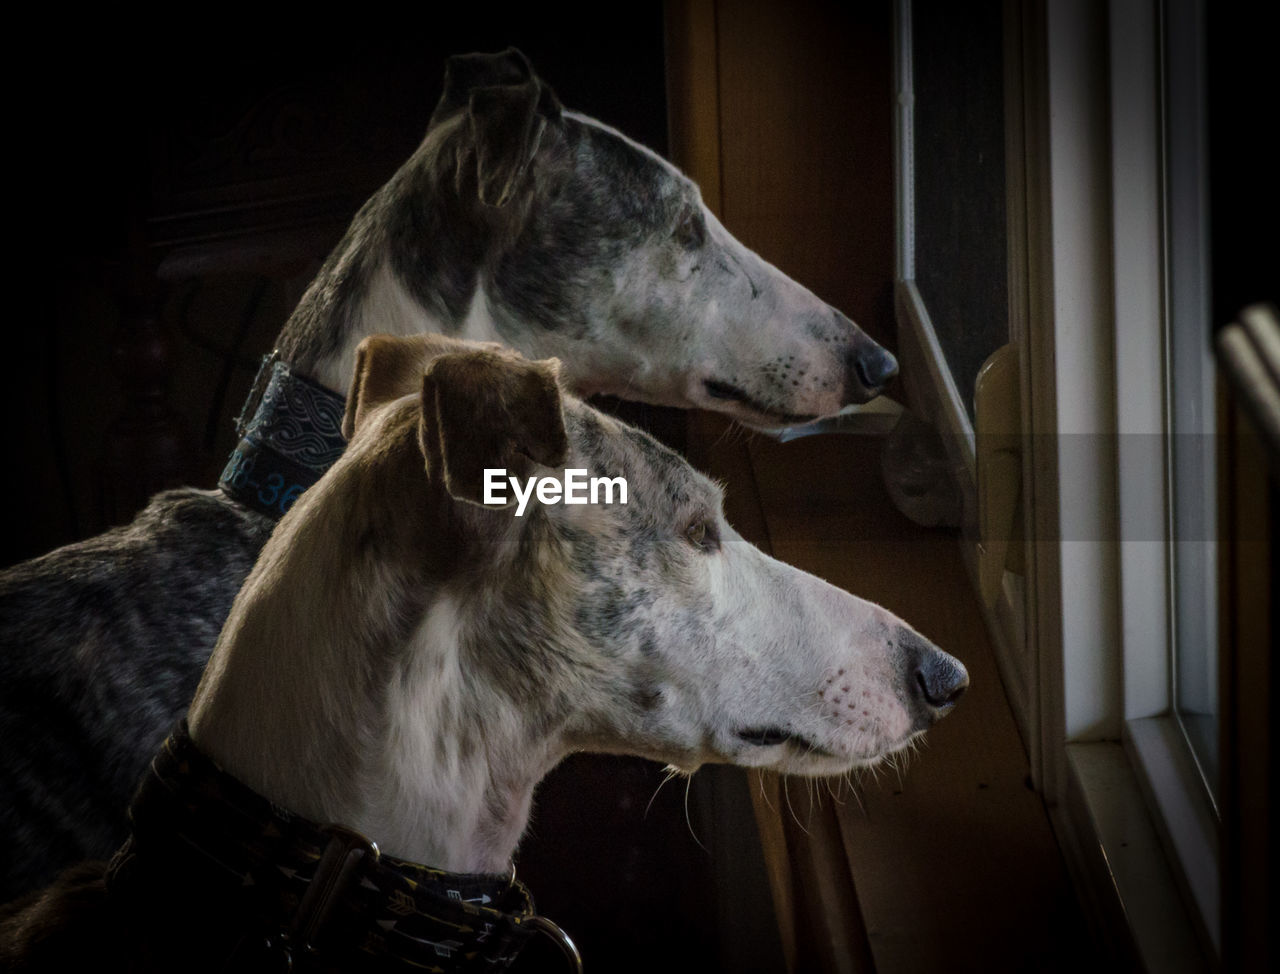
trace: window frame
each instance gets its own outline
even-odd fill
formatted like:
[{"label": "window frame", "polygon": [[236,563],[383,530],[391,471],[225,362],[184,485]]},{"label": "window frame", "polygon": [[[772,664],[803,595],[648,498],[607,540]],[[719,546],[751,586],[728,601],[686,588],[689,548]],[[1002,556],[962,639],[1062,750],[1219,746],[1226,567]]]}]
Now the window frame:
[{"label": "window frame", "polygon": [[[1050,0],[1024,4],[1005,3],[1010,339],[1019,349],[1022,389],[1023,494],[1026,510],[1025,602],[1006,574],[1005,599],[987,612],[1007,692],[1023,730],[1035,782],[1043,793],[1084,907],[1101,939],[1156,971],[1202,971],[1220,956],[1218,823],[1174,710],[1172,510],[1169,452],[1170,221],[1186,215],[1168,210],[1164,113],[1188,108],[1166,103],[1163,30],[1168,6],[1200,11],[1201,0],[1114,0],[1102,6]],[[926,389],[920,401],[953,449],[969,523],[976,514],[974,436],[913,278],[913,94],[910,83],[910,0],[897,4],[898,315],[907,376]]]},{"label": "window frame", "polygon": [[1164,5],[1156,0],[1110,3],[1102,20],[1082,5],[1052,0],[1045,4],[1043,46],[1048,120],[1045,153],[1047,266],[1040,273],[1052,283],[1036,336],[1040,349],[1033,399],[1052,399],[1057,447],[1049,462],[1033,465],[1033,495],[1057,500],[1040,520],[1060,540],[1056,563],[1038,579],[1039,633],[1051,635],[1058,666],[1042,666],[1045,694],[1060,697],[1061,722],[1050,716],[1041,727],[1052,769],[1047,789],[1074,872],[1111,886],[1105,895],[1094,886],[1095,910],[1109,913],[1151,970],[1198,970],[1221,955],[1217,828],[1213,810],[1173,709],[1170,479],[1165,459],[1169,432],[1167,346],[1170,310],[1163,111],[1162,44]]}]

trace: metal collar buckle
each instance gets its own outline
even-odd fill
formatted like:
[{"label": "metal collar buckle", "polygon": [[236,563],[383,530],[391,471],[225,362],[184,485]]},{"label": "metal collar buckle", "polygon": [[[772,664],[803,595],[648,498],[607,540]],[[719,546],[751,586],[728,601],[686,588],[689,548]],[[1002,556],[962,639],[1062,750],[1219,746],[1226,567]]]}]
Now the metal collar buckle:
[{"label": "metal collar buckle", "polygon": [[380,854],[377,844],[354,830],[338,825],[328,825],[321,830],[331,836],[318,864],[314,875],[295,913],[289,928],[267,942],[269,947],[282,958],[284,971],[292,970],[294,952],[316,953],[314,943],[329,914],[359,870],[378,862]]},{"label": "metal collar buckle", "polygon": [[583,963],[578,949],[567,933],[556,924],[543,916],[536,915],[525,921],[531,929],[542,934],[554,942],[568,962],[569,968],[574,974],[583,974]]}]

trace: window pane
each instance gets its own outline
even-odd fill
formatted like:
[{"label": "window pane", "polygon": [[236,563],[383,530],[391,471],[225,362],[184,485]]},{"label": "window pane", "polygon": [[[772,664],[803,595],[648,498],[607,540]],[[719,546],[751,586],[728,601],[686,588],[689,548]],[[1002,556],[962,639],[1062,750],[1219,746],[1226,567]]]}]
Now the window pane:
[{"label": "window pane", "polygon": [[1003,3],[999,0],[954,3],[949,0],[914,0],[912,7],[912,61],[914,92],[914,217],[915,277],[956,386],[973,422],[974,381],[981,366],[991,353],[1009,341],[1008,310],[1003,47]]},{"label": "window pane", "polygon": [[1212,476],[1213,437],[1182,431],[1174,436],[1175,513],[1173,554],[1175,711],[1210,792],[1216,803],[1218,770],[1218,711],[1216,545],[1212,538],[1214,523]]},{"label": "window pane", "polygon": [[1214,370],[1211,354],[1208,292],[1204,88],[1200,3],[1195,0],[1171,0],[1165,6],[1166,78],[1165,131],[1168,333],[1171,511],[1175,713],[1216,804],[1218,771],[1218,715]]}]

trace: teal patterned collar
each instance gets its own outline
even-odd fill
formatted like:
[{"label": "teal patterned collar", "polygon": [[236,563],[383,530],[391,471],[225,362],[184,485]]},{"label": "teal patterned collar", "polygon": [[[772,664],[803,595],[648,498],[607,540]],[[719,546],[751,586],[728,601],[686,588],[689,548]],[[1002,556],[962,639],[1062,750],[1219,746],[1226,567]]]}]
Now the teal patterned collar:
[{"label": "teal patterned collar", "polygon": [[345,398],[293,371],[275,352],[264,359],[236,427],[241,438],[219,480],[219,486],[231,498],[277,521],[304,491],[313,485],[340,456],[347,445],[340,430],[345,409]]}]

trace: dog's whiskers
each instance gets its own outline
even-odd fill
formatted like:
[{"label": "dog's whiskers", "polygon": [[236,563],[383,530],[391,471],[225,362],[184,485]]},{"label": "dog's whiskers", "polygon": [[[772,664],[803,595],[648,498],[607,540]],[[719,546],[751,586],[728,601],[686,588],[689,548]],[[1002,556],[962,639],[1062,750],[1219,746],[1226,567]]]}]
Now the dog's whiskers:
[{"label": "dog's whiskers", "polygon": [[696,833],[692,824],[689,806],[689,798],[691,787],[692,775],[687,775],[686,780],[685,799],[684,803],[685,819],[688,830],[696,845],[705,852],[709,853],[709,851],[699,838]]},{"label": "dog's whiskers", "polygon": [[832,801],[841,806],[847,803],[841,798],[839,793],[845,783],[845,779],[841,777],[827,777],[825,781],[826,790]]},{"label": "dog's whiskers", "polygon": [[775,814],[777,813],[770,802],[767,790],[765,786],[764,778],[765,774],[765,769],[761,768],[756,770],[761,799],[769,810]]},{"label": "dog's whiskers", "polygon": [[851,792],[861,811],[864,818],[869,818],[868,811],[862,797],[861,786],[860,780],[856,777],[850,776],[848,782]]},{"label": "dog's whiskers", "polygon": [[899,751],[888,756],[887,762],[894,772],[897,779],[899,790],[904,787],[903,778],[903,768],[900,762],[901,756],[903,752]]},{"label": "dog's whiskers", "polygon": [[792,804],[789,788],[790,776],[783,776],[781,780],[783,793],[790,813],[793,820],[805,835],[810,835],[809,831],[801,821]]},{"label": "dog's whiskers", "polygon": [[664,776],[655,789],[645,808],[642,819],[647,819],[649,813],[662,788],[670,781],[674,778],[678,777],[682,774],[678,769],[672,766],[667,766],[664,770]]}]

